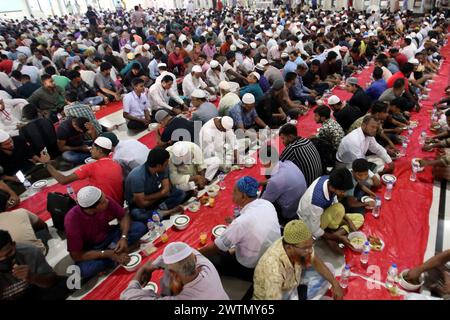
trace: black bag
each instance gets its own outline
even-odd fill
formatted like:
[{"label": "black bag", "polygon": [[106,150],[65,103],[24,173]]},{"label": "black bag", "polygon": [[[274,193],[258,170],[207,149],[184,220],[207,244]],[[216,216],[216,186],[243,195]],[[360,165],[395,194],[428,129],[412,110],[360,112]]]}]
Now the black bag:
[{"label": "black bag", "polygon": [[55,228],[60,231],[64,231],[64,222],[65,216],[70,209],[76,205],[76,201],[67,194],[63,194],[58,192],[48,193],[47,200],[47,210],[51,215],[53,222]]}]

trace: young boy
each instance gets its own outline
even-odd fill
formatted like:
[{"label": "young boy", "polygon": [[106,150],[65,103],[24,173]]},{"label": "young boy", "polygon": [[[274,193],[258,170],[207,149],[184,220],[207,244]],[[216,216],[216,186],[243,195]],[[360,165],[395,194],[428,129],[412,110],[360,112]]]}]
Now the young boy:
[{"label": "young boy", "polygon": [[374,174],[370,169],[370,163],[366,159],[360,158],[362,159],[356,159],[352,164],[352,169],[351,169],[354,187],[351,189],[346,191],[345,196],[342,202],[347,212],[359,213],[364,214],[366,208],[370,208],[374,206],[374,201],[367,203],[360,202],[362,197],[368,195],[374,199],[377,195],[370,189],[374,188],[375,189],[382,185],[378,174]]}]

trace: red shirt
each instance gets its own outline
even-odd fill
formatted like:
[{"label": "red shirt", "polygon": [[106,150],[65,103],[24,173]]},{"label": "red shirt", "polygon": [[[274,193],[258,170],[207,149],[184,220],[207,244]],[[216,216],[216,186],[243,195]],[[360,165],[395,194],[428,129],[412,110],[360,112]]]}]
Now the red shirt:
[{"label": "red shirt", "polygon": [[173,71],[174,68],[178,67],[179,72],[182,76],[184,73],[184,59],[182,55],[176,55],[175,52],[173,52],[169,54],[168,59],[168,68]]},{"label": "red shirt", "polygon": [[93,162],[82,166],[74,172],[80,180],[89,178],[90,185],[97,187],[103,191],[105,195],[111,198],[121,205],[123,204],[123,178],[121,165],[109,158],[103,158]]},{"label": "red shirt", "polygon": [[400,69],[402,68],[404,64],[408,62],[408,58],[404,55],[405,54],[399,53],[396,57],[395,59],[399,65]]},{"label": "red shirt", "polygon": [[401,71],[399,71],[395,73],[388,79],[387,83],[387,87],[390,88],[392,88],[394,83],[396,80],[401,78],[405,79],[405,90],[407,90],[409,86],[408,85],[408,80],[405,76]]},{"label": "red shirt", "polygon": [[8,59],[7,59],[0,61],[0,71],[6,73],[6,74],[10,74],[12,70],[13,65],[13,61]]},{"label": "red shirt", "polygon": [[227,52],[230,51],[230,44],[226,42],[224,42],[221,47],[220,50],[221,55],[226,55]]}]

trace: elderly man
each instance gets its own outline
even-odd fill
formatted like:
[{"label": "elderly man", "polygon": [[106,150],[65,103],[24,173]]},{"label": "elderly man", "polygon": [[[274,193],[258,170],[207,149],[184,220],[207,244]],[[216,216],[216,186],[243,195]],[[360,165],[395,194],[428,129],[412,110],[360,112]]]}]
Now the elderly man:
[{"label": "elderly man", "polygon": [[196,110],[192,114],[192,121],[201,121],[202,125],[204,124],[213,118],[218,116],[218,111],[215,105],[207,101],[207,93],[203,90],[199,89],[195,89],[191,95],[191,99],[192,107]]},{"label": "elderly man", "polygon": [[148,128],[151,121],[151,117],[150,110],[151,106],[147,97],[144,93],[145,87],[144,88],[145,80],[138,78],[132,80],[133,91],[125,95],[123,102],[123,116],[127,121],[127,125],[128,129],[136,131],[142,131]]},{"label": "elderly man", "polygon": [[192,72],[184,77],[182,84],[183,94],[185,96],[190,97],[192,93],[195,89],[202,89],[207,91],[211,94],[214,94],[214,91],[208,87],[201,77],[202,77],[202,69],[200,66],[196,65],[192,68]]},{"label": "elderly man", "polygon": [[[350,168],[354,160],[361,158],[366,158],[366,154],[369,150],[377,156],[377,160],[383,162],[382,170],[373,170],[375,172],[379,172],[381,174],[394,172],[394,164],[391,158],[385,149],[376,141],[375,136],[379,127],[379,122],[373,115],[367,115],[363,120],[361,127],[352,131],[342,139],[336,154],[336,159],[348,168]],[[370,169],[374,169],[377,167],[374,163],[375,168]]]},{"label": "elderly man", "polygon": [[[172,186],[169,179],[169,169],[170,153],[163,149],[157,148],[150,150],[146,163],[133,169],[126,179],[125,186],[125,197],[130,209],[130,214],[133,220],[144,222],[151,218],[153,210],[159,209],[159,213],[164,217],[176,212],[178,207],[184,200],[186,196],[185,192]],[[171,211],[174,207],[176,209]]]},{"label": "elderly man", "polygon": [[220,116],[224,116],[228,115],[229,109],[237,104],[241,101],[239,97],[235,92],[230,92],[231,88],[230,83],[226,81],[222,81],[219,85],[220,94],[221,98],[219,104],[219,114]]},{"label": "elderly man", "polygon": [[299,202],[307,187],[304,175],[296,165],[290,161],[278,161],[278,153],[276,149],[270,146],[264,146],[259,153],[259,158],[262,165],[265,169],[268,180],[260,183],[261,185],[265,185],[265,189],[261,197],[273,204],[277,212],[279,223],[283,226],[289,221],[297,217],[296,213]]},{"label": "elderly man", "polygon": [[174,117],[169,114],[166,110],[158,110],[155,115],[155,120],[159,123],[161,128],[163,128],[163,132],[161,134],[159,129],[156,131],[157,137],[157,145],[161,147],[165,147],[169,146],[178,141],[190,141],[196,143],[198,142],[198,135],[197,131],[201,126],[201,123],[188,120],[183,117],[179,116]]},{"label": "elderly man", "polygon": [[367,113],[371,107],[372,103],[371,99],[358,84],[358,79],[353,77],[351,77],[347,79],[346,84],[346,90],[351,93],[353,94],[353,95],[348,102],[348,104],[354,106],[358,107],[363,115]]},{"label": "elderly man", "polygon": [[[131,221],[128,213],[117,203],[112,199],[108,197],[98,188],[92,186],[88,186],[79,190],[77,194],[77,200],[78,204],[69,211],[65,218],[64,225],[67,238],[67,249],[75,262],[80,268],[82,278],[90,278],[107,269],[117,264],[126,264],[130,261],[129,253],[136,249],[139,244],[139,239],[146,233],[147,229],[143,223]],[[108,223],[115,219],[119,220],[119,224],[114,226]]]},{"label": "elderly man", "polygon": [[182,98],[179,96],[177,91],[172,90],[173,83],[174,81],[171,75],[166,74],[162,77],[161,82],[156,82],[149,88],[148,96],[153,112],[163,108],[173,111],[175,114],[179,114],[183,108],[187,108],[187,107]]},{"label": "elderly man", "polygon": [[[274,207],[269,201],[261,199],[257,199],[257,191],[259,187],[259,183],[252,177],[246,176],[237,181],[233,191],[233,202],[241,208],[240,214],[227,228],[222,235],[216,238],[213,244],[201,249],[200,252],[213,262],[221,275],[233,276],[248,281],[252,281],[254,269],[260,258],[271,244],[275,242],[280,236],[280,230],[276,211]],[[231,252],[233,246],[235,250]]]},{"label": "elderly man", "polygon": [[216,60],[212,60],[210,63],[210,67],[206,72],[206,79],[208,84],[218,93],[219,91],[219,85],[221,82],[226,80],[226,77],[219,62]]},{"label": "elderly man", "polygon": [[[323,277],[323,282],[321,287],[326,286],[331,282],[332,286],[334,299],[341,300],[343,296],[343,290],[338,282],[329,268],[315,253],[313,247],[314,242],[310,231],[305,223],[300,220],[293,220],[287,224],[284,230],[282,238],[277,240],[265,253],[259,261],[255,269],[254,278],[254,288],[253,299],[258,300],[296,300],[300,298],[298,292],[303,277],[308,276],[303,272],[310,273],[317,273]],[[313,297],[314,293],[308,292],[307,298]]]},{"label": "elderly man", "polygon": [[333,170],[329,176],[324,176],[320,177],[313,182],[306,191],[299,203],[297,214],[302,221],[304,221],[315,238],[323,237],[331,249],[338,254],[343,254],[341,243],[351,248],[352,247],[346,236],[350,232],[358,230],[364,222],[364,217],[360,214],[346,214],[344,206],[338,202],[338,198],[344,197],[346,191],[353,188],[352,174],[347,168],[340,168]]},{"label": "elderly man", "polygon": [[180,141],[165,149],[171,154],[169,165],[169,174],[171,183],[180,190],[187,191],[196,189],[201,190],[213,179],[219,167],[218,164],[205,163],[202,152],[198,145],[187,141]]},{"label": "elderly man", "polygon": [[[121,295],[121,300],[228,300],[229,298],[223,287],[218,273],[213,264],[200,253],[183,242],[172,242],[164,250],[163,254],[155,261],[150,260],[139,269],[125,291]],[[153,272],[159,269],[164,269],[165,273],[161,283],[162,295],[158,295],[154,290],[147,290],[143,289],[151,278]]]},{"label": "elderly man", "polygon": [[109,197],[121,205],[123,204],[123,185],[122,170],[120,165],[108,156],[113,148],[111,140],[105,137],[98,137],[94,142],[90,151],[92,158],[97,161],[83,165],[74,172],[69,175],[65,175],[59,172],[50,162],[50,156],[46,153],[41,156],[40,160],[44,165],[53,178],[54,178],[61,184],[65,185],[77,180],[89,179],[90,184],[99,188]]}]

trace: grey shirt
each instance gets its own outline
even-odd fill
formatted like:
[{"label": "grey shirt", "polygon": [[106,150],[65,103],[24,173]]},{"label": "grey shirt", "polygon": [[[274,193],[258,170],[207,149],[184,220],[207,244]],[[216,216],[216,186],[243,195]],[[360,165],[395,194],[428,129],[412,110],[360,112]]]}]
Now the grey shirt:
[{"label": "grey shirt", "polygon": [[213,118],[218,116],[218,111],[214,104],[213,104],[209,102],[203,102],[198,108],[192,115],[192,121],[201,121],[203,125],[204,124]]},{"label": "grey shirt", "polygon": [[[120,299],[123,300],[230,300],[222,285],[221,280],[217,271],[213,264],[206,258],[198,252],[194,251],[197,260],[196,267],[201,269],[197,277],[192,281],[184,286],[181,292],[175,296],[161,296],[152,290],[143,290],[138,281],[134,280],[130,282],[127,288],[122,293]],[[166,269],[164,277],[161,282],[164,284],[167,280],[168,273]],[[159,266],[162,260],[161,257],[154,262]],[[167,288],[162,288],[162,291],[166,291]]]},{"label": "grey shirt", "polygon": [[278,69],[270,65],[266,71],[265,71],[264,75],[267,79],[271,85],[277,80],[283,80],[282,72]]},{"label": "grey shirt", "polygon": [[116,91],[116,87],[110,75],[106,77],[100,72],[99,72],[95,75],[94,82],[96,87],[100,89],[103,88],[105,88],[112,91]]},{"label": "grey shirt", "polygon": [[55,91],[50,91],[43,87],[41,87],[35,91],[28,99],[28,102],[36,107],[41,110],[54,110],[58,108],[61,108],[65,106],[65,102],[64,93],[62,89],[58,87],[56,87]]},{"label": "grey shirt", "polygon": [[397,98],[397,97],[394,93],[393,88],[389,88],[385,90],[378,99],[380,101],[385,102],[389,102]]}]

